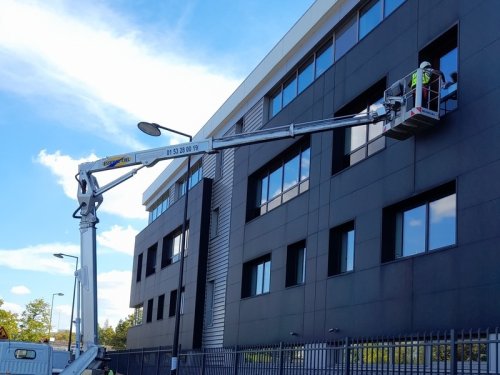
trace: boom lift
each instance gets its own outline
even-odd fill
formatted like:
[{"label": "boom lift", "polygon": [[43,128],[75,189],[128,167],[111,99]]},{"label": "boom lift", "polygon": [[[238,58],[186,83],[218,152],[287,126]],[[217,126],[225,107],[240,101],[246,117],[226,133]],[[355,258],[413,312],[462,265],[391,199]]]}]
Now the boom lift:
[{"label": "boom lift", "polygon": [[[103,200],[104,193],[132,177],[143,167],[150,167],[163,160],[217,152],[224,149],[288,138],[340,128],[347,128],[367,124],[373,124],[384,120],[384,135],[397,139],[405,139],[434,124],[439,120],[439,90],[441,86],[441,78],[437,74],[437,79],[429,88],[423,87],[422,81],[423,69],[419,68],[393,85],[385,91],[383,105],[376,110],[364,114],[288,125],[225,137],[208,139],[103,158],[96,161],[80,164],[77,178],[79,207],[72,216],[80,219],[81,245],[81,268],[78,272],[78,278],[81,284],[82,294],[82,336],[83,350],[92,352],[97,356],[98,339],[97,318],[96,237],[97,211]],[[93,173],[131,166],[138,166],[117,179],[100,188]],[[410,88],[409,83],[413,74],[417,75],[417,87]]]}]

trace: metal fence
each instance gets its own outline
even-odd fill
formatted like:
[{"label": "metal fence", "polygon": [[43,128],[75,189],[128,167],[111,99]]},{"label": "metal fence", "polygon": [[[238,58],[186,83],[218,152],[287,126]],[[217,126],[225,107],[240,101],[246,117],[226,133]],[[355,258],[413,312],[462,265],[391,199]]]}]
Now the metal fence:
[{"label": "metal fence", "polygon": [[[414,374],[418,375],[499,374],[500,334],[499,329],[492,330],[432,332],[418,335],[364,338],[345,338],[337,341],[304,343],[284,343],[260,346],[206,349],[180,352],[178,375],[352,375],[385,374],[389,375]],[[111,368],[124,375],[149,375],[170,374],[171,349],[167,347],[108,352],[111,362]]]}]

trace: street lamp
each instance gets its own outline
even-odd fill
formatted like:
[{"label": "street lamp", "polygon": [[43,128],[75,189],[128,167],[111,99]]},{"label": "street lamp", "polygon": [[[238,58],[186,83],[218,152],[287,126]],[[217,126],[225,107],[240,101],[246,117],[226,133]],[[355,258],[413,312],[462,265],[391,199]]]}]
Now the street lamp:
[{"label": "street lamp", "polygon": [[[175,321],[171,365],[171,375],[177,375],[178,356],[180,325],[181,298],[183,282],[184,264],[184,259],[186,240],[187,214],[188,206],[189,180],[189,176],[191,164],[191,156],[189,155],[187,159],[186,190],[184,200],[184,211],[182,227],[182,234],[179,270],[179,278],[176,299],[176,306]],[[152,136],[159,136],[161,133],[161,128],[169,132],[175,133],[188,138],[190,143],[192,140],[192,136],[173,129],[167,128],[155,123],[142,122],[138,123],[138,128],[145,133]]]},{"label": "street lamp", "polygon": [[70,254],[59,253],[55,253],[54,256],[58,258],[62,259],[65,257],[70,257],[75,259],[76,261],[75,271],[74,284],[72,302],[72,307],[70,323],[70,328],[68,344],[68,351],[72,350],[71,349],[72,332],[73,322],[74,312],[75,296],[77,279],[76,277],[76,273],[78,269],[78,263],[79,259],[78,256],[68,255]]},{"label": "street lamp", "polygon": [[54,296],[64,296],[64,294],[62,293],[53,293],[52,296],[51,308],[50,313],[49,328],[49,332],[48,334],[49,338],[49,342],[50,340],[51,326],[52,322],[53,308]]}]

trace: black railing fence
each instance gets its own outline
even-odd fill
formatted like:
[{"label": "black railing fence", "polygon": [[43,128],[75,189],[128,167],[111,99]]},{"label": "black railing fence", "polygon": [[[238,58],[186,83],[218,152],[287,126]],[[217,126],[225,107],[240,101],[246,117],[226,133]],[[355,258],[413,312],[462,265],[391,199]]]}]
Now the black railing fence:
[{"label": "black railing fence", "polygon": [[[208,348],[200,350],[180,351],[178,373],[182,375],[347,375],[355,375],[382,374],[393,375],[410,374],[415,375],[500,374],[500,329],[491,330],[431,332],[422,334],[387,337],[357,338],[346,338],[332,341],[303,343],[280,343],[275,345],[243,346],[228,348]],[[106,353],[111,359],[111,368],[117,373],[125,375],[157,375],[170,373],[171,347],[159,347],[110,352]]]}]

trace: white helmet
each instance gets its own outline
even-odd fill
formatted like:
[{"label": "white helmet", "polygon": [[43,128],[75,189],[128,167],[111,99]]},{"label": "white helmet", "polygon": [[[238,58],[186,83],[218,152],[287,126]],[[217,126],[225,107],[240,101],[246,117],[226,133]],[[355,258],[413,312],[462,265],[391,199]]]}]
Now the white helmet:
[{"label": "white helmet", "polygon": [[422,69],[429,68],[431,67],[431,64],[429,62],[425,61],[424,61],[420,64],[420,68]]}]

